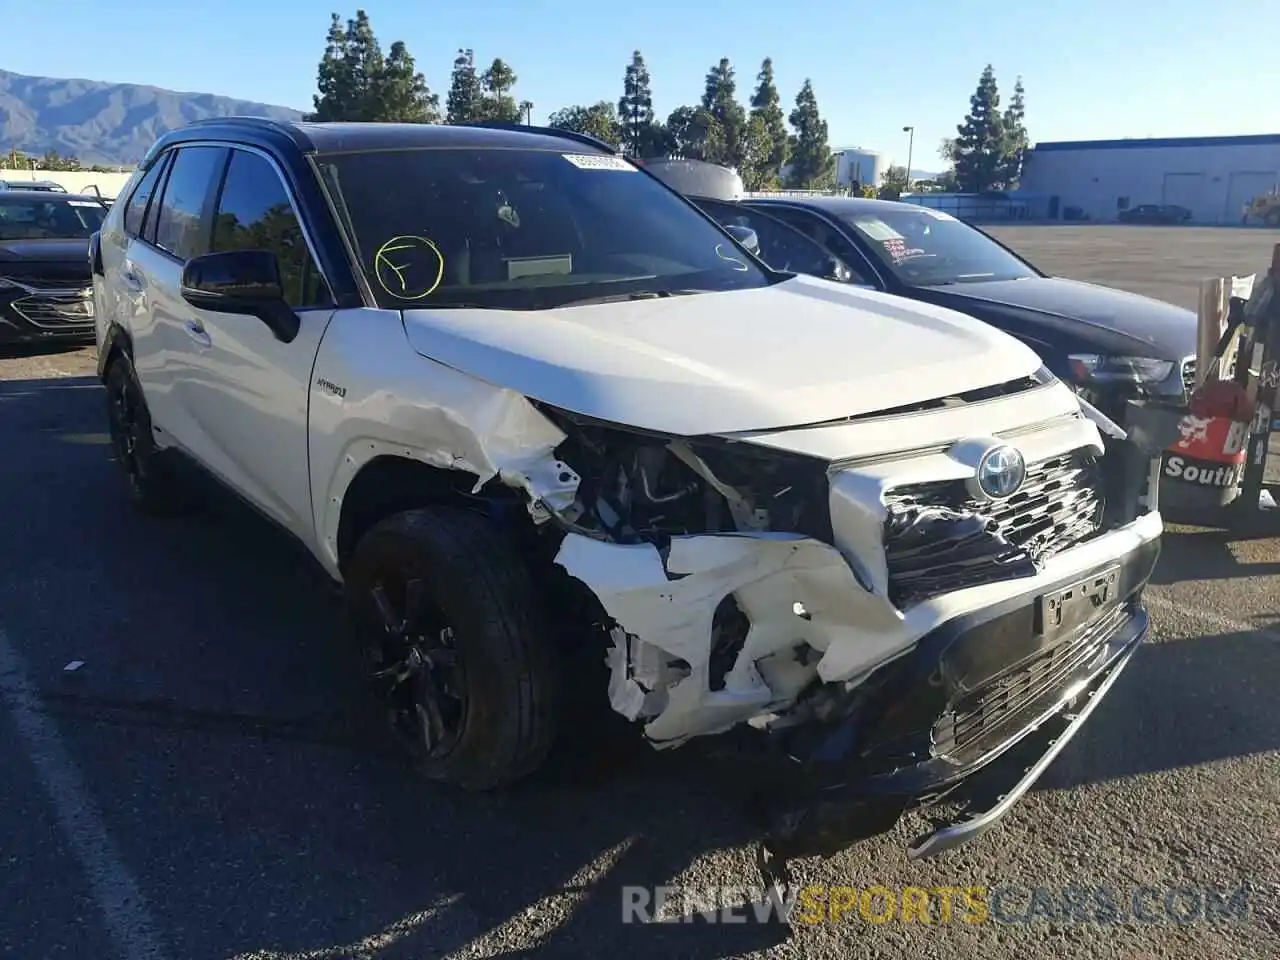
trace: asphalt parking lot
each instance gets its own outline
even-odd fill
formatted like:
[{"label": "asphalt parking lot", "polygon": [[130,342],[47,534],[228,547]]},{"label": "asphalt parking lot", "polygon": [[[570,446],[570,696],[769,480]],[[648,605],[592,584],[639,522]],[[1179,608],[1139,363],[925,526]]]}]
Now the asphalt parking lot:
[{"label": "asphalt parking lot", "polygon": [[[385,750],[360,701],[340,632],[335,598],[294,545],[237,506],[219,501],[183,520],[143,521],[127,510],[105,439],[103,404],[88,351],[0,356],[0,799],[0,947],[9,958],[227,960],[537,956],[896,958],[1267,958],[1280,956],[1280,588],[1280,522],[1247,538],[1200,528],[1172,528],[1150,592],[1155,631],[1082,733],[1000,828],[952,855],[917,865],[902,853],[919,822],[827,861],[797,864],[801,883],[865,887],[988,887],[1016,891],[1003,914],[987,922],[872,923],[854,911],[840,924],[621,925],[623,886],[756,884],[752,853],[738,808],[692,750],[580,757],[540,783],[504,797],[471,798],[420,782]],[[1023,227],[993,231],[1045,269],[1194,305],[1199,277],[1262,270],[1280,233],[1254,230],[1067,227]],[[1126,902],[1135,888],[1148,888],[1151,914],[1125,923],[1086,922],[1059,912],[1065,887],[1108,888]],[[1213,918],[1194,908],[1197,894],[1234,891],[1247,883],[1247,915]],[[1055,909],[1015,923],[1038,889],[1054,897]]]}]

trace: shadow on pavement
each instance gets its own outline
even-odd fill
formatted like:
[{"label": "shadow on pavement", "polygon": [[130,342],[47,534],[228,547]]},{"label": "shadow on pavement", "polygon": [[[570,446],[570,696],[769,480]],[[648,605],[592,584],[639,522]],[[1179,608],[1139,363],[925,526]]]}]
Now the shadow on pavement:
[{"label": "shadow on pavement", "polygon": [[[782,924],[622,926],[622,887],[726,882],[723,858],[714,875],[699,872],[699,857],[742,847],[753,839],[738,797],[695,746],[661,754],[601,727],[572,731],[555,766],[537,781],[503,796],[472,796],[421,781],[387,747],[367,706],[343,637],[337,593],[298,544],[225,496],[189,518],[145,522],[127,509],[108,446],[60,441],[106,431],[101,399],[92,378],[0,383],[0,446],[14,454],[0,478],[0,540],[23,564],[0,570],[0,625],[26,658],[47,710],[53,714],[127,861],[133,866],[179,957],[414,957],[447,954],[483,939],[487,955],[518,951],[540,956],[729,957],[773,947],[790,936]],[[1062,788],[1280,749],[1280,719],[1273,708],[1280,647],[1254,633],[1145,644],[1087,728],[1043,777],[1040,789]],[[1174,577],[1194,557],[1201,578],[1212,538],[1171,536],[1160,573]],[[749,854],[728,854],[744,886],[759,883]],[[77,673],[61,671],[72,656],[87,662]],[[374,942],[381,947],[329,947]]]},{"label": "shadow on pavement", "polygon": [[1280,517],[1260,514],[1245,529],[1229,530],[1199,527],[1165,531],[1161,557],[1151,581],[1152,585],[1169,585],[1189,580],[1210,580],[1265,576],[1280,574],[1280,552],[1274,562],[1241,562],[1232,550],[1232,545],[1253,540],[1280,539]]},{"label": "shadow on pavement", "polygon": [[1038,783],[1040,789],[1060,789],[1280,750],[1280,715],[1274,708],[1277,686],[1280,682],[1280,646],[1270,637],[1254,632],[1209,635],[1142,645],[1120,679],[1084,729]]},{"label": "shadow on pavement", "polygon": [[[145,521],[128,509],[108,446],[59,441],[106,432],[101,395],[92,378],[0,383],[0,443],[15,453],[13,469],[0,470],[0,539],[24,564],[0,572],[0,624],[23,655],[117,842],[183,957],[347,956],[324,945],[359,943],[446,899],[436,912],[375,953],[381,958],[448,954],[483,936],[529,944],[528,924],[547,923],[539,955],[599,955],[621,939],[625,956],[734,956],[771,946],[788,935],[783,924],[621,926],[623,885],[666,885],[707,852],[740,846],[752,839],[740,803],[694,748],[658,754],[631,737],[624,748],[604,727],[572,732],[550,772],[504,796],[473,796],[422,781],[390,750],[366,702],[342,633],[340,602],[333,587],[296,542],[226,496],[215,496],[194,515],[167,521]],[[758,884],[752,860],[743,857],[741,883]],[[73,656],[86,662],[75,674],[61,669]]]}]

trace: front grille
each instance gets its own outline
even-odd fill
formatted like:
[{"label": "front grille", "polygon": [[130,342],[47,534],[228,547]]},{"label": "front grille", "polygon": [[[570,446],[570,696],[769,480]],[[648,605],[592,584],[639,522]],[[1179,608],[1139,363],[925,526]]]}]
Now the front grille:
[{"label": "front grille", "polygon": [[963,481],[930,482],[896,488],[886,495],[885,545],[891,599],[900,609],[933,596],[989,582],[1034,575],[1038,563],[1089,538],[1100,529],[1103,504],[1100,489],[1099,464],[1093,456],[1081,450],[1029,465],[1023,487],[1008,500],[986,503],[972,500]]},{"label": "front grille", "polygon": [[1017,731],[1048,711],[1059,701],[1071,684],[1093,672],[1112,639],[1132,613],[1126,604],[1109,612],[1059,643],[966,696],[938,721],[933,730],[934,752],[958,762],[971,762],[999,746]]},{"label": "front grille", "polygon": [[1184,361],[1181,370],[1181,376],[1184,387],[1188,393],[1192,392],[1196,386],[1195,381],[1197,369],[1197,361],[1195,357]]},{"label": "front grille", "polygon": [[93,323],[92,299],[82,294],[73,294],[44,294],[27,296],[14,301],[10,304],[14,310],[35,326],[45,328],[53,328]]}]

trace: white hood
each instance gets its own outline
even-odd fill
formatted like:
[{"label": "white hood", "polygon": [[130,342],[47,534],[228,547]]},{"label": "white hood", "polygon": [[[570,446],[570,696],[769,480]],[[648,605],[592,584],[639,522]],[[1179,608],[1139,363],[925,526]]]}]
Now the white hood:
[{"label": "white hood", "polygon": [[1027,376],[1041,365],[1032,350],[990,326],[942,307],[798,276],[770,288],[531,311],[449,309],[404,311],[408,341],[417,353],[483,380],[561,408],[611,422],[676,435],[712,434],[795,427],[942,397]]}]

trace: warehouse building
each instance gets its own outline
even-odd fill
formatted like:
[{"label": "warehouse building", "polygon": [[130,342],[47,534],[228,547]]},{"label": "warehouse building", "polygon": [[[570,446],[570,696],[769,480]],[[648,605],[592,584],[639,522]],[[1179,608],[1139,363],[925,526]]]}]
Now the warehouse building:
[{"label": "warehouse building", "polygon": [[1037,144],[1027,155],[1019,193],[1036,198],[1047,219],[1071,218],[1078,211],[1094,221],[1115,221],[1119,211],[1142,204],[1180,205],[1191,211],[1193,224],[1241,223],[1243,207],[1254,197],[1275,188],[1280,181],[1280,134],[1264,135],[1048,142]]}]

